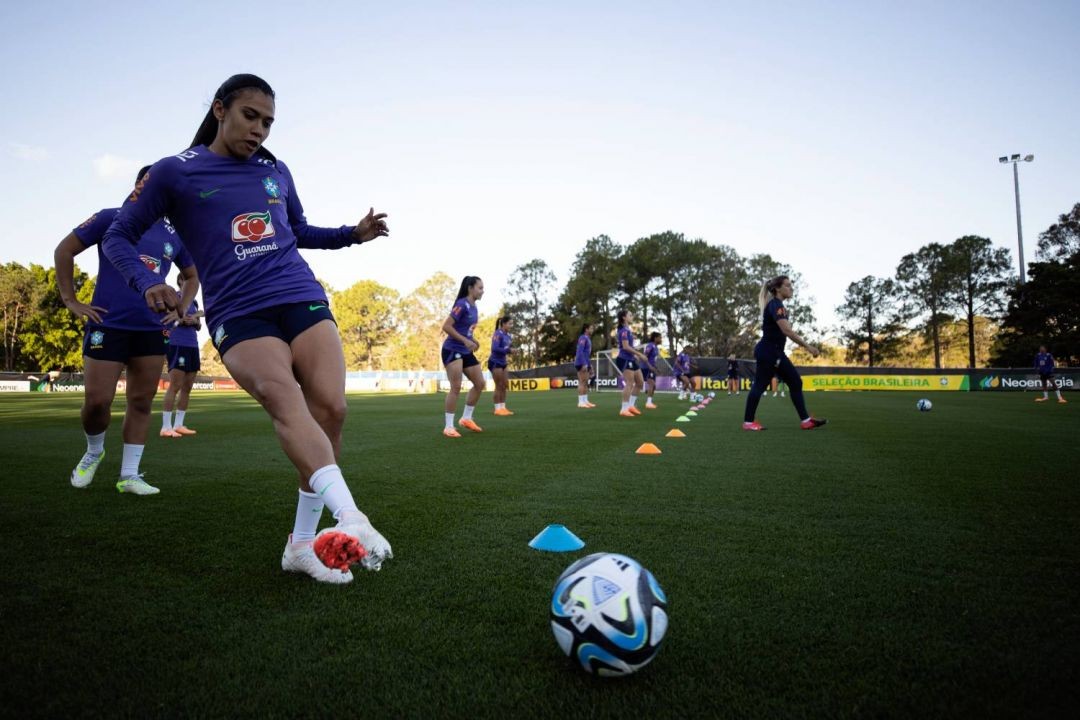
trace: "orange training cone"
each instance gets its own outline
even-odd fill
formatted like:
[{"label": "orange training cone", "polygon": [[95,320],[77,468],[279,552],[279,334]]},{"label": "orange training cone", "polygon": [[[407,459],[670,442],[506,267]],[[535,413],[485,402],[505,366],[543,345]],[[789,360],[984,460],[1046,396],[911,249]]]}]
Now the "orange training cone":
[{"label": "orange training cone", "polygon": [[661,450],[655,445],[651,443],[642,444],[637,450],[635,454],[653,455],[657,455],[661,454]]},{"label": "orange training cone", "polygon": [[686,437],[685,433],[678,429],[673,429],[667,433],[664,437],[675,438],[682,438]]}]

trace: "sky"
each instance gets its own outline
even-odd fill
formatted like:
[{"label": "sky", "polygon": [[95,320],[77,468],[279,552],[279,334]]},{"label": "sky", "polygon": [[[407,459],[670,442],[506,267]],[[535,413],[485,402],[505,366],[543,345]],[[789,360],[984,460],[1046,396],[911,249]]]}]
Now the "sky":
[{"label": "sky", "polygon": [[[288,163],[312,225],[355,224],[371,206],[389,214],[391,238],[339,251],[304,251],[316,274],[338,289],[371,277],[406,294],[435,272],[481,275],[488,290],[480,310],[494,313],[514,268],[538,256],[548,262],[562,286],[584,241],[602,233],[622,244],[668,229],[749,255],[765,251],[800,272],[819,319],[831,323],[848,284],[867,275],[891,276],[904,253],[973,233],[1016,252],[1017,236],[1011,167],[998,164],[1001,154],[1035,154],[1020,170],[1025,255],[1033,259],[1038,235],[1080,200],[1080,2],[784,2],[300,3],[268,1],[260,3],[6,3],[0,10],[0,91],[5,103],[0,136],[0,262],[51,264],[54,245],[90,214],[123,201],[138,167],[186,149],[220,82],[236,72],[258,73],[277,91],[276,121],[266,146]],[[96,274],[97,258],[90,251],[77,257],[78,266]]]}]

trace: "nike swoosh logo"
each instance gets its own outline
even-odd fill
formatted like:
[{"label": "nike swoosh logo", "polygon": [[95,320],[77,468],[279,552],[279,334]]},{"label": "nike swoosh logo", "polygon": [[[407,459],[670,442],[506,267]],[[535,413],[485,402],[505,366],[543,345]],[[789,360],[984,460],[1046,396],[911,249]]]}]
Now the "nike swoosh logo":
[{"label": "nike swoosh logo", "polygon": [[205,199],[209,197],[218,192],[219,192],[220,188],[219,189],[215,189],[208,191],[199,191],[199,195],[201,199]]},{"label": "nike swoosh logo", "polygon": [[317,310],[324,309],[327,307],[324,305],[310,305],[309,307],[309,311],[315,311]]}]

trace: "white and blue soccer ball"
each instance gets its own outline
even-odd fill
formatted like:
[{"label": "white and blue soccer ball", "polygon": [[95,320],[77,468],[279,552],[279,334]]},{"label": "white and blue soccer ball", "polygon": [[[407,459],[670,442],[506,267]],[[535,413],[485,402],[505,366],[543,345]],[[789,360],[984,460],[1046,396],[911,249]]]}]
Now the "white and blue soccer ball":
[{"label": "white and blue soccer ball", "polygon": [[932,404],[930,400],[924,398],[917,401],[917,409],[923,412],[929,412],[932,408]]},{"label": "white and blue soccer ball", "polygon": [[708,395],[709,398],[715,398],[716,396],[716,392],[714,391],[710,391]]},{"label": "white and blue soccer ball", "polygon": [[594,553],[570,565],[555,582],[550,609],[551,627],[558,645],[576,664],[587,672],[602,676],[615,677],[630,675],[648,664],[658,651],[668,628],[667,598],[654,576],[631,557],[613,553]]}]

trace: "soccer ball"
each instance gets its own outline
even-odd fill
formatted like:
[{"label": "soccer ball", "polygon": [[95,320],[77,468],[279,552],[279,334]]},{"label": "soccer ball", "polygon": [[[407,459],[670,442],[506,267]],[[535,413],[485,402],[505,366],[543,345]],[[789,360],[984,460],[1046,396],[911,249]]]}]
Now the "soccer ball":
[{"label": "soccer ball", "polygon": [[716,396],[716,395],[715,391],[711,391],[708,395],[709,398],[715,398]]},{"label": "soccer ball", "polygon": [[667,598],[653,575],[632,558],[615,553],[595,553],[576,561],[563,572],[555,583],[550,608],[551,627],[559,647],[587,672],[610,677],[630,675],[646,665],[655,657],[668,627]]},{"label": "soccer ball", "polygon": [[917,403],[917,407],[920,411],[925,412],[929,412],[932,408],[932,404],[930,400],[926,399],[920,399]]}]

